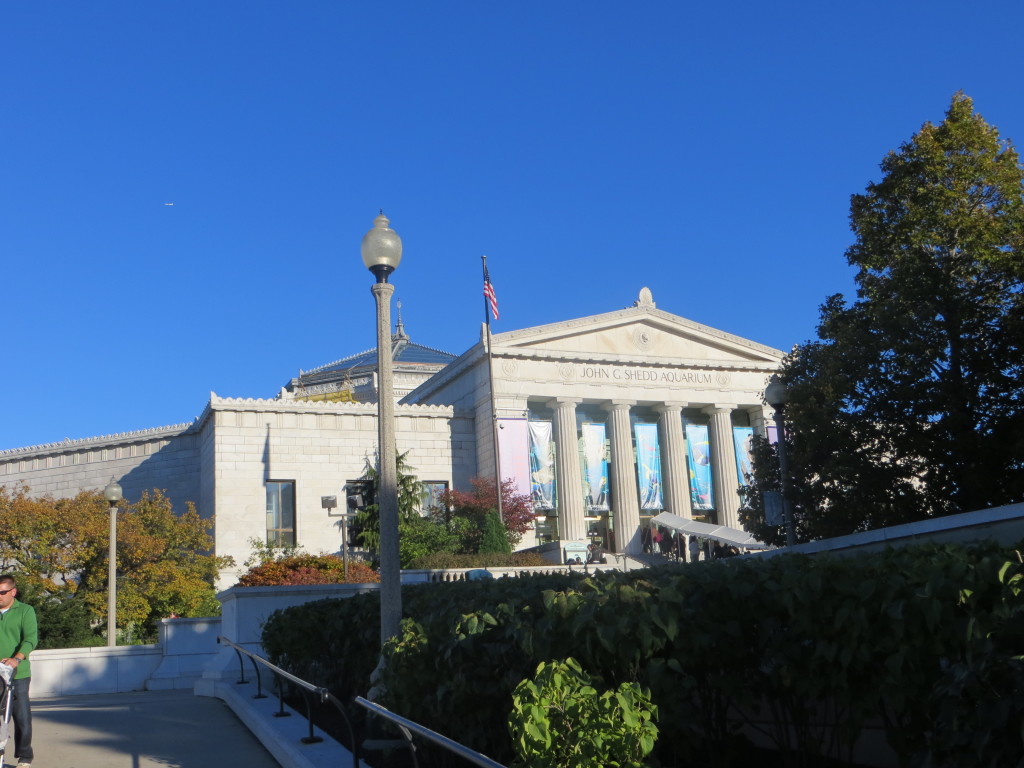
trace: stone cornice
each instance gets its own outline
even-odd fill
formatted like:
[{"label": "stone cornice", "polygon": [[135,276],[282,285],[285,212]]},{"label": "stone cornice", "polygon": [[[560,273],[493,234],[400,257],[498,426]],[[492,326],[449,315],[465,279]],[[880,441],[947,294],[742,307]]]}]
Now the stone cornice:
[{"label": "stone cornice", "polygon": [[[779,362],[744,360],[726,360],[683,358],[662,358],[631,354],[581,352],[577,353],[560,350],[549,350],[525,347],[499,347],[497,343],[498,336],[492,336],[492,352],[495,360],[508,359],[552,361],[666,368],[686,367],[693,369],[761,372],[772,373],[776,371],[784,353],[764,347],[779,357]],[[483,344],[477,344],[446,367],[411,391],[403,400],[426,397],[437,391],[486,357]]]},{"label": "stone cornice", "polygon": [[[712,328],[656,308],[652,303],[596,315],[491,335],[492,351],[494,358],[507,358],[654,366],[659,367],[686,367],[723,370],[774,371],[786,353],[759,343]],[[716,339],[737,348],[743,348],[775,360],[745,361],[702,359],[661,358],[637,354],[576,353],[559,350],[545,350],[525,345],[532,340],[540,341],[569,332],[594,331],[644,319],[661,328],[690,330],[709,339]],[[486,333],[482,332],[481,340],[436,374],[406,395],[402,402],[428,397],[478,363],[486,354]]]},{"label": "stone cornice", "polygon": [[696,369],[746,371],[777,371],[778,363],[764,361],[742,360],[721,360],[715,359],[670,357],[654,357],[635,354],[626,355],[622,354],[585,352],[577,353],[554,350],[507,348],[501,349],[495,346],[493,350],[494,359],[551,360],[582,363],[607,364],[661,368],[673,368],[684,367]]},{"label": "stone cornice", "polygon": [[68,439],[58,442],[4,450],[0,450],[0,461],[34,455],[45,455],[79,451],[127,443],[135,443],[177,436],[192,430],[199,422],[199,418],[192,422],[112,434],[108,435],[77,439]]},{"label": "stone cornice", "polygon": [[[251,398],[240,398],[220,397],[211,392],[211,399],[201,419],[205,420],[208,411],[240,411],[286,413],[316,413],[327,412],[332,413],[377,416],[377,403],[361,403],[318,401],[309,401]],[[406,405],[396,405],[395,415],[408,415],[450,417],[455,413],[452,405]]]},{"label": "stone cornice", "polygon": [[611,312],[523,329],[510,331],[492,335],[495,351],[501,345],[510,345],[536,337],[546,336],[563,331],[573,331],[611,326],[648,317],[658,324],[678,328],[682,327],[732,344],[775,357],[782,357],[786,354],[781,351],[735,335],[707,326],[656,308],[650,305],[641,305]]}]

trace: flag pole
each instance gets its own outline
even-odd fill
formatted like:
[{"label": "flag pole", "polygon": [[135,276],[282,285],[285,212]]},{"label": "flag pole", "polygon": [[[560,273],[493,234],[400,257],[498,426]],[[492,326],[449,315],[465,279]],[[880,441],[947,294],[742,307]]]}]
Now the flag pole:
[{"label": "flag pole", "polygon": [[496,299],[493,288],[490,282],[486,261],[486,255],[482,255],[484,283],[484,298],[487,356],[487,364],[488,382],[492,423],[491,422],[495,465],[495,472],[497,503],[497,513],[504,524],[500,460],[500,451],[498,435],[498,415],[496,407],[493,378],[493,362],[490,317],[492,303],[496,308]]}]

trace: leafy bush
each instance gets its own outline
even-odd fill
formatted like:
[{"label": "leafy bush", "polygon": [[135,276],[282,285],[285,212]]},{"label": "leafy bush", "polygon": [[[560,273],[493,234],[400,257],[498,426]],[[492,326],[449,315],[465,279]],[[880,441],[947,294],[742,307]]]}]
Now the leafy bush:
[{"label": "leafy bush", "polygon": [[402,568],[410,568],[417,559],[435,553],[453,553],[458,551],[461,541],[461,536],[457,531],[432,519],[417,517],[399,523],[399,535],[400,564]]},{"label": "leafy bush", "polygon": [[350,561],[348,565],[348,576],[346,580],[343,559],[335,555],[320,555],[300,554],[267,561],[253,567],[239,578],[238,587],[351,583],[365,583],[380,582],[379,574],[362,561]]},{"label": "leafy bush", "polygon": [[[782,554],[768,559],[739,558],[625,573],[561,574],[404,587],[402,636],[386,648],[382,704],[443,734],[459,724],[458,740],[507,764],[515,755],[507,728],[516,686],[535,675],[538,663],[563,658],[570,648],[582,671],[614,688],[628,682],[648,691],[662,721],[674,726],[661,732],[651,755],[652,763],[671,766],[679,755],[699,754],[713,766],[739,765],[753,759],[741,729],[754,728],[773,740],[784,765],[801,766],[851,760],[852,747],[867,721],[882,721],[891,745],[905,764],[968,765],[974,748],[988,766],[1024,752],[1019,726],[1022,711],[1018,657],[1024,654],[1024,622],[1021,596],[1024,568],[1016,551],[993,546],[929,545],[841,559]],[[277,612],[266,623],[262,642],[272,658],[324,674],[311,678],[341,695],[364,694],[378,649],[379,596],[362,596]],[[959,739],[969,731],[976,742]]]},{"label": "leafy bush", "polygon": [[649,692],[643,691],[636,683],[622,683],[616,691],[608,690],[599,693],[595,686],[601,684],[585,673],[577,661],[570,657],[563,661],[541,662],[533,679],[522,680],[513,693],[513,708],[509,720],[509,727],[521,768],[590,768],[594,766],[621,766],[625,768],[641,768],[643,760],[652,750],[659,731],[655,723],[657,708],[651,704]]},{"label": "leafy bush", "polygon": [[88,607],[82,599],[76,599],[74,593],[66,589],[53,591],[48,594],[37,584],[27,583],[24,588],[19,584],[18,599],[34,608],[37,616],[39,637],[39,649],[81,648],[105,645],[106,639],[93,628]]},{"label": "leafy bush", "polygon": [[479,548],[479,554],[511,554],[511,547],[503,523],[495,510],[487,513],[484,517]]},{"label": "leafy bush", "polygon": [[[492,479],[477,477],[470,480],[472,491],[449,490],[442,494],[439,500],[441,508],[434,511],[434,517],[450,525],[455,520],[468,521],[469,525],[462,530],[467,534],[462,546],[463,551],[470,552],[479,551],[486,515],[497,511],[498,504],[497,483]],[[502,522],[510,549],[515,547],[532,525],[535,515],[530,495],[517,493],[515,482],[509,479],[501,482]]]}]

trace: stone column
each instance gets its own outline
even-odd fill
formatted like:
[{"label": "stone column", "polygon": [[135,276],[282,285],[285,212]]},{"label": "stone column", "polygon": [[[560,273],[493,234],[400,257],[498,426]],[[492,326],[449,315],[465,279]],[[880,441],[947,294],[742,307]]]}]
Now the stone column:
[{"label": "stone column", "polygon": [[750,422],[756,434],[762,437],[767,437],[767,427],[774,424],[772,417],[771,409],[767,406],[755,406],[747,409],[750,416]]},{"label": "stone column", "polygon": [[603,406],[610,416],[608,423],[611,445],[610,473],[611,477],[611,506],[614,516],[614,541],[616,551],[626,553],[642,553],[642,544],[639,526],[639,505],[634,453],[630,425],[630,408],[633,402],[615,400]]},{"label": "stone column", "polygon": [[666,403],[654,407],[659,414],[658,423],[662,456],[663,487],[665,494],[666,511],[685,518],[692,518],[691,499],[681,412],[686,403]]},{"label": "stone column", "polygon": [[587,530],[584,518],[584,504],[576,418],[576,406],[581,400],[569,398],[559,398],[548,402],[554,413],[554,435],[556,446],[556,483],[557,505],[559,520],[559,535],[561,540],[573,541],[586,539]]},{"label": "stone column", "polygon": [[740,529],[737,513],[740,505],[734,445],[733,440],[730,407],[714,405],[703,410],[711,416],[709,434],[711,458],[712,458],[715,505],[718,512],[718,524]]}]

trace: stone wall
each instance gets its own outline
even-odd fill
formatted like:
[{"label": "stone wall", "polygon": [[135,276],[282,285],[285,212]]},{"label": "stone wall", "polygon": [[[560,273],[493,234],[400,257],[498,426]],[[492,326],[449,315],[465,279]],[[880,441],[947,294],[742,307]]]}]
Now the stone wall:
[{"label": "stone wall", "polygon": [[197,433],[193,425],[184,424],[106,436],[0,451],[0,484],[11,489],[22,482],[29,487],[33,495],[51,495],[58,498],[70,498],[85,490],[102,490],[113,476],[121,484],[126,500],[136,501],[144,490],[160,489],[166,491],[177,510],[184,511],[186,501],[196,502],[202,514],[212,515],[212,507],[204,508],[200,501],[200,468]]},{"label": "stone wall", "polygon": [[[266,538],[266,482],[288,480],[295,484],[296,543],[309,552],[341,552],[340,517],[330,515],[321,506],[321,496],[338,496],[339,512],[344,505],[345,483],[363,477],[368,462],[374,463],[377,438],[376,404],[366,404],[218,398],[214,396],[204,417],[201,434],[204,467],[212,467],[211,487],[217,512],[217,554],[234,557],[235,568],[222,574],[220,587],[230,587],[252,550],[250,540]],[[472,419],[460,416],[449,406],[397,406],[396,411],[396,442],[398,453],[407,453],[407,464],[420,481],[463,483],[475,473],[476,453]]]}]

